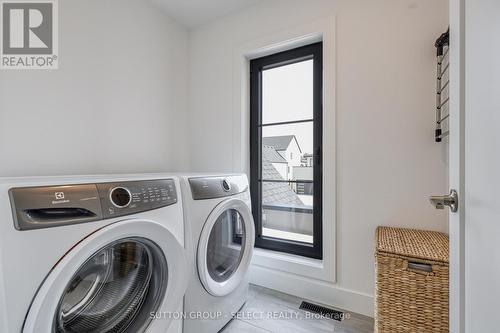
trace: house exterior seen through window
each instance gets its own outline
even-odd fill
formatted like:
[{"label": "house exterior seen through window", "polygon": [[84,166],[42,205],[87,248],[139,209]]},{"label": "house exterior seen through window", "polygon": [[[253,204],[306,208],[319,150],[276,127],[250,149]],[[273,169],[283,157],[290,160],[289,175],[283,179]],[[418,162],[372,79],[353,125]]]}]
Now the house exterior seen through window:
[{"label": "house exterior seen through window", "polygon": [[321,259],[322,255],[322,178],[321,159],[322,137],[322,42],[251,60],[251,186],[253,210],[257,233],[256,246]]}]

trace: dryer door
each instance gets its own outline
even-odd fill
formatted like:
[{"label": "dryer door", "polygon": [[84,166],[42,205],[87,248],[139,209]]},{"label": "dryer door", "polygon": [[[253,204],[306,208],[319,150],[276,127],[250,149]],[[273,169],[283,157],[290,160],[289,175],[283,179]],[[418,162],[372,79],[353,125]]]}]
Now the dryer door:
[{"label": "dryer door", "polygon": [[171,318],[162,316],[160,320],[153,320],[159,310],[162,314],[175,312],[181,302],[186,288],[187,272],[184,249],[172,234],[162,225],[152,221],[142,220],[127,220],[110,225],[90,235],[67,253],[48,275],[35,297],[28,313],[23,332],[144,332],[149,327],[155,326],[164,331],[169,326]]},{"label": "dryer door", "polygon": [[199,276],[206,290],[214,296],[223,296],[232,292],[245,279],[252,255],[255,237],[254,221],[250,210],[246,203],[241,200],[234,198],[222,202],[211,212],[203,228],[198,246],[197,260]]}]

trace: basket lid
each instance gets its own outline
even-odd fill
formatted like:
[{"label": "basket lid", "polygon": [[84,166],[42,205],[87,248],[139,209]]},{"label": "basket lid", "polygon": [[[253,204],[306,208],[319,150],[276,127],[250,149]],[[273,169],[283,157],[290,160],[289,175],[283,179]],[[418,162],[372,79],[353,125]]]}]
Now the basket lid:
[{"label": "basket lid", "polygon": [[411,258],[418,258],[431,261],[445,262],[449,263],[449,240],[448,235],[440,232],[401,228],[385,227],[377,227],[376,240],[377,252],[381,252],[404,256]]}]

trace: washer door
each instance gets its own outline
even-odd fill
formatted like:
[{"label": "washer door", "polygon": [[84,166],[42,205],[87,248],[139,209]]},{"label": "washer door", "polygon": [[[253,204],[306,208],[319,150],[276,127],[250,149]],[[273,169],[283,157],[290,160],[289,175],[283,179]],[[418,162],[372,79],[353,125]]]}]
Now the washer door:
[{"label": "washer door", "polygon": [[160,224],[151,221],[139,220],[130,220],[113,224],[98,231],[85,239],[63,257],[50,273],[37,293],[28,313],[23,332],[143,332],[152,325],[167,329],[172,318],[163,318],[153,322],[157,310],[162,313],[175,312],[182,299],[186,286],[187,275],[184,249],[170,232]]},{"label": "washer door", "polygon": [[250,210],[246,203],[241,200],[233,198],[222,202],[211,212],[203,228],[198,246],[197,260],[199,277],[206,290],[214,296],[223,296],[232,292],[245,278],[252,255],[255,237],[254,221]]}]

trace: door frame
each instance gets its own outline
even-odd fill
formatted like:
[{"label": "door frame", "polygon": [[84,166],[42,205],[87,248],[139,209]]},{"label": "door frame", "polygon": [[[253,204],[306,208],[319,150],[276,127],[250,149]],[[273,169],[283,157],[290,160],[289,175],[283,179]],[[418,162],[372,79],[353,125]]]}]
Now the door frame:
[{"label": "door frame", "polygon": [[459,207],[458,212],[449,214],[450,262],[450,333],[465,333],[465,285],[464,281],[465,273],[465,158],[465,0],[449,0],[450,40],[450,121],[449,126],[450,130],[449,139],[449,188],[457,190],[459,197]]}]

